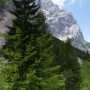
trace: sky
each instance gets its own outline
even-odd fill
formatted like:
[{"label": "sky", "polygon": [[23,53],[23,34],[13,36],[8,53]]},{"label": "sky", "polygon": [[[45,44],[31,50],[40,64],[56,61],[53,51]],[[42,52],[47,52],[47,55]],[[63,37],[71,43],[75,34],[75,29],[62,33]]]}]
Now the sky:
[{"label": "sky", "polygon": [[71,12],[74,18],[78,23],[83,34],[85,40],[90,42],[90,8],[89,10],[90,6],[90,0],[51,0],[56,4],[58,4],[59,8],[63,9],[67,11]]}]

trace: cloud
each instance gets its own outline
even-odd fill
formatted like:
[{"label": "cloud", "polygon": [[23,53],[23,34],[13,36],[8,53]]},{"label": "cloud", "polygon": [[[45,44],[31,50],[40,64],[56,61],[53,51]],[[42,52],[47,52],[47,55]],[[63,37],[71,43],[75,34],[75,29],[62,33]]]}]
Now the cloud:
[{"label": "cloud", "polygon": [[87,0],[51,0],[56,4],[58,4],[60,8],[64,7],[66,5],[70,5],[68,6],[75,4],[79,4],[77,5],[81,8],[83,5]]},{"label": "cloud", "polygon": [[82,7],[85,3],[86,2],[88,1],[86,0],[76,0],[79,1],[78,3],[80,7],[81,9]]}]

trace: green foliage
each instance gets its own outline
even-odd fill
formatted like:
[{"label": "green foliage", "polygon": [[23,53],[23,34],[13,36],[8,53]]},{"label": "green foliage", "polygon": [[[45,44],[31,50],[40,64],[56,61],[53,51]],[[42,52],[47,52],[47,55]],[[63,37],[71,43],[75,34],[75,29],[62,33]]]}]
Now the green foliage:
[{"label": "green foliage", "polygon": [[0,6],[3,2],[3,0],[0,0]]},{"label": "green foliage", "polygon": [[19,1],[13,0],[15,7],[16,5],[16,10],[13,12],[11,13],[13,14],[17,17],[15,18],[17,19],[13,20],[13,26],[11,27],[8,26],[10,30],[6,35],[6,43],[2,48],[1,50],[0,50],[4,57],[6,61],[6,62],[2,64],[1,73],[1,77],[4,84],[3,86],[1,85],[0,87],[6,90],[53,90],[62,88],[64,85],[65,79],[63,78],[63,74],[60,74],[56,73],[60,67],[59,65],[55,66],[52,65],[52,62],[56,59],[54,54],[53,51],[53,45],[51,45],[52,39],[52,37],[49,33],[48,35],[47,25],[45,22],[45,18],[43,14],[44,13],[38,12],[38,8],[39,9],[37,5],[35,5],[35,1],[33,0],[25,0]]},{"label": "green foliage", "polygon": [[[34,38],[32,35],[29,42],[30,42],[26,47],[25,54],[23,58],[22,57],[21,49],[17,47],[19,46],[21,41],[22,41],[19,34],[18,33],[10,37],[14,42],[13,43],[13,48],[10,47],[6,48],[3,52],[6,58],[7,57],[8,57],[8,61],[6,60],[8,63],[3,63],[2,72],[1,70],[2,75],[0,75],[4,78],[5,82],[4,84],[6,89],[4,90],[22,90],[22,87],[24,90],[28,89],[40,90],[40,88],[44,90],[55,90],[56,88],[60,88],[64,86],[64,82],[63,75],[59,75],[54,72],[60,68],[59,66],[53,67],[52,66],[52,62],[55,58],[51,50],[54,47],[51,45],[49,45],[49,42],[51,42],[52,38],[47,38],[49,37],[48,34],[41,34],[41,36],[36,39],[36,44]],[[20,29],[15,30],[19,32],[20,32]],[[33,47],[33,40],[35,45]],[[18,41],[16,42],[15,42],[16,40]],[[9,36],[7,36],[8,37],[9,39]]]},{"label": "green foliage", "polygon": [[[64,86],[64,82],[63,75],[59,74],[61,75],[56,74],[56,70],[57,72],[60,67],[58,66],[52,67],[52,62],[53,62],[55,58],[54,54],[53,54],[51,49],[53,48],[53,45],[51,45],[50,44],[50,43],[47,42],[51,42],[52,38],[47,38],[50,37],[46,34],[42,34],[42,37],[38,37],[37,40],[37,44],[38,48],[37,46],[39,52],[37,53],[40,53],[40,57],[38,58],[39,62],[39,66],[40,66],[43,68],[39,70],[42,70],[40,72],[40,76],[41,74],[44,79],[43,82],[44,80],[45,85],[43,86],[43,90],[55,90],[57,88],[62,88],[60,87]],[[49,45],[51,46],[49,48],[47,48]],[[41,60],[41,64],[40,62]],[[45,52],[42,52],[43,51]]]},{"label": "green foliage", "polygon": [[66,43],[58,43],[60,42],[54,43],[55,47],[54,51],[57,57],[55,58],[57,58],[55,62],[56,65],[60,65],[61,67],[59,71],[58,72],[58,73],[63,72],[64,75],[66,79],[65,87],[66,85],[66,90],[75,90],[79,89],[80,83],[81,83],[80,68],[77,57],[73,48],[71,45],[71,40],[67,40]]},{"label": "green foliage", "polygon": [[84,60],[88,60],[89,61],[90,60],[90,56],[89,51],[86,51],[84,56]]},{"label": "green foliage", "polygon": [[4,8],[5,3],[10,0],[0,0],[0,6],[3,6]]},{"label": "green foliage", "polygon": [[85,62],[84,60],[84,62],[81,69],[81,74],[83,82],[81,85],[81,89],[79,90],[89,90],[90,88],[90,62],[86,60]]},{"label": "green foliage", "polygon": [[64,71],[68,73],[65,74],[66,78],[66,90],[71,90],[78,89],[80,85],[81,81],[80,72],[80,68],[77,57],[71,45],[71,41],[69,40],[68,39],[65,45],[64,51],[64,55],[62,61],[63,59],[62,64],[63,62],[62,66]]}]

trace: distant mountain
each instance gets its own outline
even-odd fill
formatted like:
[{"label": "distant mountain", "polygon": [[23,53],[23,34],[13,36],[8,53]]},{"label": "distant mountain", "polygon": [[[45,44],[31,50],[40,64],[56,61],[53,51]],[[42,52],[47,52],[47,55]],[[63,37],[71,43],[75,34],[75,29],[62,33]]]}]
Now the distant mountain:
[{"label": "distant mountain", "polygon": [[58,9],[60,8],[50,0],[38,0],[39,2],[39,6],[40,4],[41,8],[45,14],[45,15],[47,19],[48,20],[46,20],[49,25],[49,27],[51,31],[52,34],[57,38],[63,41],[66,41],[67,37],[68,38],[72,39],[72,45],[75,47],[80,49],[84,51],[89,50],[90,50],[90,42],[89,44],[86,40],[85,42],[83,35],[79,26],[77,22],[73,17],[73,15],[69,12],[66,11],[62,9]]},{"label": "distant mountain", "polygon": [[[40,6],[42,11],[44,12],[46,17],[46,21],[49,25],[49,28],[51,32],[53,35],[54,36],[59,39],[63,41],[66,41],[68,37],[69,38],[72,39],[72,45],[75,47],[84,51],[89,50],[90,52],[90,42],[89,44],[86,40],[85,42],[83,35],[79,26],[77,22],[73,17],[73,15],[69,12],[66,11],[62,9],[59,9],[58,5],[54,4],[51,0],[36,0],[36,3],[40,5],[38,6]],[[2,26],[3,27],[5,32],[5,29],[7,32],[6,26],[4,25],[10,24],[11,26],[11,19],[14,18],[12,15],[7,12],[8,13],[5,13],[7,17],[5,17],[3,18],[5,19],[0,22],[0,31],[2,31],[3,31],[3,29],[1,30]],[[9,8],[8,6],[7,10],[14,10],[14,7],[12,2],[11,0],[8,2],[6,3],[9,3]],[[2,39],[0,42],[0,45],[2,45]],[[5,24],[4,22],[6,19],[7,21]],[[8,16],[11,15],[11,17]]]}]

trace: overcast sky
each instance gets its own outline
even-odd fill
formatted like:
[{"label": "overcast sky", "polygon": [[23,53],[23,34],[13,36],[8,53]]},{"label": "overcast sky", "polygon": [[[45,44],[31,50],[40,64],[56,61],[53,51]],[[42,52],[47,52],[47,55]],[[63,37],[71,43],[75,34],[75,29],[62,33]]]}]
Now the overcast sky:
[{"label": "overcast sky", "polygon": [[52,0],[56,5],[57,3],[59,7],[66,10],[67,11],[71,12],[73,15],[74,19],[76,19],[80,27],[85,39],[86,40],[90,42],[90,0]]}]

